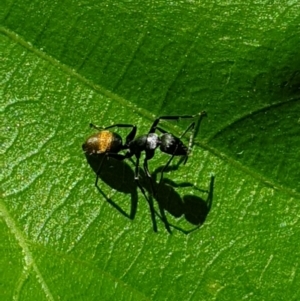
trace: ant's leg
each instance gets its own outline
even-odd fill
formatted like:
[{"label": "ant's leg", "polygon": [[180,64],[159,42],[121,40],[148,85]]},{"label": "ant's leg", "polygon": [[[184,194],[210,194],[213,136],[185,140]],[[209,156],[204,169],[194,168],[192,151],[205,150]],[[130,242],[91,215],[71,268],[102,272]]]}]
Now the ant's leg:
[{"label": "ant's leg", "polygon": [[110,205],[120,212],[121,214],[130,219],[133,220],[136,214],[137,204],[137,200],[132,199],[131,206],[130,214],[129,214],[125,211],[105,194],[98,185],[98,180],[103,163],[106,157],[107,158],[113,158],[117,160],[121,161],[127,158],[127,156],[125,155],[114,153],[104,153],[98,168],[96,172],[96,180],[95,185],[98,190]]},{"label": "ant's leg", "polygon": [[187,151],[187,155],[185,156],[184,163],[182,164],[186,164],[189,154],[190,154],[194,139],[195,129],[195,122],[191,123],[190,125],[184,132],[180,137],[180,139],[189,131],[191,130],[192,131],[190,137]]},{"label": "ant's leg", "polygon": [[157,226],[157,224],[155,216],[155,211],[153,202],[152,197],[148,198],[144,189],[140,184],[139,181],[136,181],[137,185],[144,196],[146,200],[148,203],[150,211],[152,224],[153,226],[153,231],[156,232],[158,231]]},{"label": "ant's leg", "polygon": [[132,130],[130,132],[126,137],[125,143],[123,147],[125,150],[125,148],[128,149],[129,147],[129,143],[134,140],[137,130],[137,127],[135,126],[133,126]]},{"label": "ant's leg", "polygon": [[104,161],[105,160],[103,159],[107,157],[106,153],[104,156],[103,154],[103,157],[100,163],[96,173],[96,179],[95,184],[96,188],[98,186],[98,182],[100,171],[102,167]]},{"label": "ant's leg", "polygon": [[[203,117],[207,116],[207,112],[203,111],[196,115],[171,116],[162,116],[155,120],[149,132],[150,133],[154,133],[156,129],[160,131],[160,132],[164,134],[168,133],[168,132],[157,126],[161,119],[162,120],[179,120],[185,118],[190,118],[188,119],[199,117],[199,124],[200,124]],[[191,134],[189,143],[188,148],[188,153],[189,153],[193,142],[194,136],[195,122],[191,123],[180,137],[179,139],[181,139],[186,133],[192,129],[192,134]],[[186,163],[187,159],[186,157],[184,164]]]},{"label": "ant's leg", "polygon": [[203,111],[198,114],[194,115],[187,115],[169,116],[162,116],[156,119],[153,123],[150,129],[149,133],[154,133],[156,129],[158,124],[159,124],[160,120],[175,120],[186,119],[190,119],[198,117],[203,118],[201,117],[207,116],[206,112],[204,111]]},{"label": "ant's leg", "polygon": [[126,128],[133,128],[137,126],[130,124],[116,124],[106,127],[101,127],[96,125],[92,123],[90,123],[90,127],[100,131],[115,127]]},{"label": "ant's leg", "polygon": [[212,204],[213,198],[214,182],[215,178],[214,174],[211,174],[211,178],[209,192],[207,200],[207,203],[208,211],[210,211]]},{"label": "ant's leg", "polygon": [[148,198],[144,189],[141,185],[139,181],[139,156],[136,156],[135,176],[135,181],[140,190],[144,196],[146,200],[148,203],[150,209],[152,224],[153,224],[153,228],[154,232],[157,232],[157,225],[155,217],[155,211],[152,198]]},{"label": "ant's leg", "polygon": [[151,191],[153,196],[156,197],[156,193],[157,194],[155,190],[152,178],[148,168],[148,160],[150,160],[146,157],[144,160],[144,165],[143,165],[145,173],[149,180],[151,187]]},{"label": "ant's leg", "polygon": [[[145,173],[149,180],[151,186],[151,190],[152,194],[156,199],[157,197],[157,193],[155,187],[154,189],[154,184],[151,176],[149,171],[148,164],[148,160],[152,158],[154,156],[154,152],[148,152],[150,151],[146,152],[146,157],[144,161],[144,169]],[[169,228],[169,223],[165,214],[164,208],[161,206],[161,202],[158,202],[160,213],[160,217],[164,224],[166,229],[170,234],[172,233],[170,227]],[[151,209],[151,213],[155,213],[155,209],[153,207],[153,212]]]},{"label": "ant's leg", "polygon": [[162,221],[164,224],[166,230],[167,230],[169,234],[172,234],[172,232],[170,228],[170,223],[169,223],[165,214],[165,211],[162,205],[161,206],[161,202],[158,202],[160,215],[159,216],[159,217]]},{"label": "ant's leg", "polygon": [[[188,131],[192,130],[188,147],[187,151],[187,155],[185,156],[184,163],[185,164],[187,160],[192,144],[194,135],[194,131],[195,123],[194,121],[193,123],[191,123],[179,138],[180,140]],[[161,172],[161,175],[159,183],[161,183],[161,182],[163,178],[163,174],[167,167],[169,166],[175,155],[178,147],[177,146],[174,150],[173,154],[171,154],[171,157],[163,168]],[[168,132],[159,127],[156,127],[157,130],[164,134],[168,133]]]},{"label": "ant's leg", "polygon": [[109,129],[114,127],[125,128],[131,127],[132,129],[128,135],[127,134],[125,145],[123,148],[128,148],[128,144],[133,140],[136,134],[137,129],[136,125],[128,124],[115,124],[104,128],[104,130]]},{"label": "ant's leg", "polygon": [[[168,133],[168,132],[157,126],[161,119],[162,120],[178,120],[186,118],[189,119],[199,117],[199,125],[203,117],[207,116],[207,112],[203,111],[198,114],[194,115],[171,116],[162,116],[155,120],[149,132],[150,133],[154,133],[156,129],[160,131],[160,132],[164,134]],[[186,164],[188,157],[189,154],[193,143],[195,126],[195,122],[192,122],[187,128],[179,138],[180,140],[188,131],[192,130],[187,151],[187,154],[184,161],[184,164]],[[163,169],[161,176],[161,181],[163,176],[163,172],[169,165],[173,159],[175,155],[177,148],[176,148],[171,158],[167,163]]]},{"label": "ant's leg", "polygon": [[[189,153],[192,145],[194,134],[194,132],[195,122],[194,122],[190,124],[184,132],[179,138],[179,141],[188,131],[192,130],[186,156],[185,155],[184,164],[185,164],[188,158]],[[162,181],[164,172],[168,167],[172,161],[177,151],[178,146],[176,146],[176,147],[171,155],[171,157],[161,171],[161,174],[159,183],[163,182]],[[164,134],[167,133],[169,133],[159,127],[155,128]]]},{"label": "ant's leg", "polygon": [[163,177],[164,172],[168,166],[169,166],[175,155],[173,154],[166,164],[161,171],[161,174],[159,184],[161,184]]},{"label": "ant's leg", "polygon": [[[189,154],[190,154],[193,143],[195,130],[195,122],[192,122],[186,129],[179,138],[179,141],[187,132],[191,131],[191,133],[187,150],[187,153],[185,157],[183,165],[184,164],[186,164]],[[163,178],[163,174],[167,167],[169,166],[175,155],[177,150],[177,146],[171,156],[171,157],[161,171],[160,184]],[[190,118],[188,117],[194,118],[195,116],[199,116],[199,123],[200,123],[203,117],[206,116],[206,112],[204,111],[200,113],[198,114],[200,115],[189,116],[185,116],[180,118]],[[156,129],[163,133],[164,134],[168,133],[168,132],[159,127],[154,128]],[[175,116],[177,118],[181,116]]]},{"label": "ant's leg", "polygon": [[98,181],[100,172],[105,158],[110,157],[115,159],[121,161],[127,158],[126,155],[111,153],[105,153],[103,156],[103,157],[100,163],[96,173],[96,177],[95,186],[98,186]]}]

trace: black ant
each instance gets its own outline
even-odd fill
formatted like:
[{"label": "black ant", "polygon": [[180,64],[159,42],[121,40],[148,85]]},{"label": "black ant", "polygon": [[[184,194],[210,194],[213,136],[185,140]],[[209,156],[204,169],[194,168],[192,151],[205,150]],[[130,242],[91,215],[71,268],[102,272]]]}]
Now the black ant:
[{"label": "black ant", "polygon": [[[155,220],[154,213],[155,211],[152,204],[149,202],[144,189],[139,182],[139,164],[141,153],[145,151],[145,157],[143,165],[145,173],[149,180],[151,185],[152,194],[156,197],[156,193],[154,186],[148,167],[148,161],[154,158],[155,150],[159,147],[162,152],[171,155],[171,157],[161,171],[160,182],[162,182],[164,170],[168,167],[175,156],[184,156],[184,164],[186,163],[190,152],[194,135],[195,122],[191,123],[179,138],[157,126],[161,120],[169,120],[192,119],[199,117],[199,124],[202,118],[207,115],[205,111],[195,115],[161,116],[154,121],[148,133],[139,137],[135,138],[138,126],[130,124],[116,124],[103,128],[90,124],[91,127],[99,131],[99,132],[89,137],[82,146],[83,151],[88,155],[104,155],[99,165],[96,175],[95,187],[97,186],[100,173],[104,158],[107,157],[113,158],[120,161],[136,156],[135,169],[135,176],[134,178],[139,188],[149,203],[152,216]],[[107,130],[115,127],[124,128],[131,128],[130,133],[126,136],[125,143],[122,142],[122,138],[119,134]],[[188,131],[192,131],[188,147],[184,145],[181,139]],[[120,154],[120,150],[127,150],[126,154]],[[160,136],[154,131],[158,130],[162,135]]]}]

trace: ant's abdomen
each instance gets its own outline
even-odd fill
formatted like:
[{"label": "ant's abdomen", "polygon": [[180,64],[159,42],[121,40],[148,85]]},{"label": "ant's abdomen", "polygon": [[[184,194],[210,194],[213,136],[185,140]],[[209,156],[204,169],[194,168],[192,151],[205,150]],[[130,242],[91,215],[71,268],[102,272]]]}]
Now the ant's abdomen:
[{"label": "ant's abdomen", "polygon": [[122,140],[121,136],[113,132],[107,131],[101,131],[89,137],[85,143],[82,146],[83,151],[88,154],[100,154],[109,152],[110,153],[118,153],[122,148]]}]

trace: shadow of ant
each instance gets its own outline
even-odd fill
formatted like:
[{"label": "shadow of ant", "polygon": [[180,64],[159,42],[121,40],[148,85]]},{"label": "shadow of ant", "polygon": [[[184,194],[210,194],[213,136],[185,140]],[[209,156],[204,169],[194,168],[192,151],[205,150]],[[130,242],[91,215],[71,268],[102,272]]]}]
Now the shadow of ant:
[{"label": "shadow of ant", "polygon": [[[131,198],[130,213],[128,213],[124,210],[103,192],[99,185],[95,185],[99,192],[105,199],[106,201],[116,209],[123,215],[128,218],[132,220],[134,219],[136,214],[138,201],[138,195],[135,182],[134,184],[134,172],[126,162],[112,159],[108,159],[104,158],[103,165],[99,178],[105,183],[113,189],[126,194],[130,194]],[[102,161],[104,155],[100,154],[101,155],[85,155],[88,163],[97,176],[99,165]]]},{"label": "shadow of ant", "polygon": [[[171,227],[185,234],[189,234],[199,228],[204,223],[212,205],[214,184],[214,176],[211,176],[209,190],[200,189],[189,183],[182,183],[178,184],[169,179],[165,178],[158,184],[156,181],[157,176],[165,166],[161,166],[154,171],[152,175],[155,190],[157,193],[155,198],[159,207],[159,214],[154,208],[153,202],[152,189],[150,184],[142,169],[140,171],[140,182],[143,188],[148,192],[148,196],[142,191],[151,211],[151,218],[154,232],[157,232],[157,225],[155,216],[162,220],[167,231],[171,234]],[[105,198],[107,202],[120,212],[124,216],[132,220],[134,219],[137,211],[138,199],[137,186],[134,180],[134,173],[130,166],[124,161],[104,158],[103,166],[99,175],[98,175],[101,180],[112,188],[120,192],[131,195],[131,205],[129,214],[104,193],[98,185],[96,186],[100,194]],[[194,228],[187,230],[169,223],[165,214],[166,211],[176,218],[184,216],[187,221],[195,226]],[[199,196],[191,195],[186,195],[181,197],[174,188],[184,188],[191,187],[197,191],[209,195],[205,200]],[[86,155],[87,162],[96,174],[104,155]],[[168,167],[165,172],[177,170],[180,162],[177,165]]]},{"label": "shadow of ant", "polygon": [[[164,224],[167,231],[171,234],[171,227],[180,231],[186,234],[188,234],[198,229],[203,225],[212,206],[214,185],[215,176],[211,175],[210,183],[207,191],[197,187],[191,183],[187,182],[177,183],[167,178],[162,178],[164,179],[159,183],[156,182],[157,176],[165,167],[161,166],[152,173],[152,177],[154,185],[154,188],[157,192],[156,200],[158,204],[160,214],[157,214]],[[195,226],[191,229],[187,230],[172,224],[168,222],[165,212],[167,212],[177,219],[184,215],[186,221]],[[195,195],[184,195],[183,197],[177,192],[176,188],[187,188],[189,187],[202,194],[207,194],[206,199]],[[180,161],[177,165],[171,166],[164,170],[164,172],[177,171]],[[151,192],[151,187],[147,184],[143,182],[147,188],[147,192]]]}]

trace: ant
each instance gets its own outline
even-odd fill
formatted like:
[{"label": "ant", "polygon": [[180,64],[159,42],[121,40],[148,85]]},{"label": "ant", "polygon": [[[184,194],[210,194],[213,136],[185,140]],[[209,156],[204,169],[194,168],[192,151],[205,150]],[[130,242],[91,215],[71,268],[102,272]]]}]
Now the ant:
[{"label": "ant", "polygon": [[[82,148],[86,155],[104,155],[100,163],[96,173],[96,177],[95,186],[97,186],[100,172],[105,157],[113,158],[120,161],[127,159],[131,159],[134,155],[136,159],[135,166],[135,173],[134,180],[148,202],[150,207],[152,218],[154,218],[155,210],[147,197],[144,189],[139,182],[139,169],[141,153],[145,151],[145,158],[143,163],[143,167],[146,175],[150,182],[152,193],[155,198],[156,194],[148,166],[148,161],[154,157],[155,151],[158,147],[164,153],[171,155],[170,159],[162,169],[159,184],[163,179],[163,174],[175,156],[180,156],[184,157],[184,164],[186,163],[188,158],[194,137],[195,121],[190,124],[180,137],[177,137],[158,126],[161,120],[168,120],[193,119],[199,117],[199,124],[203,117],[207,116],[206,112],[203,111],[195,115],[163,116],[155,119],[148,133],[139,137],[135,138],[137,130],[137,126],[132,124],[124,124],[120,123],[101,128],[91,123],[90,127],[99,131],[99,132],[89,137],[82,146]],[[108,130],[115,127],[122,128],[131,128],[131,130],[125,139],[125,143],[123,143],[122,138],[119,134]],[[188,131],[192,131],[188,146],[184,145],[181,139]],[[128,150],[124,155],[119,153],[123,150]],[[155,132],[157,131],[161,132],[161,137]]]}]

